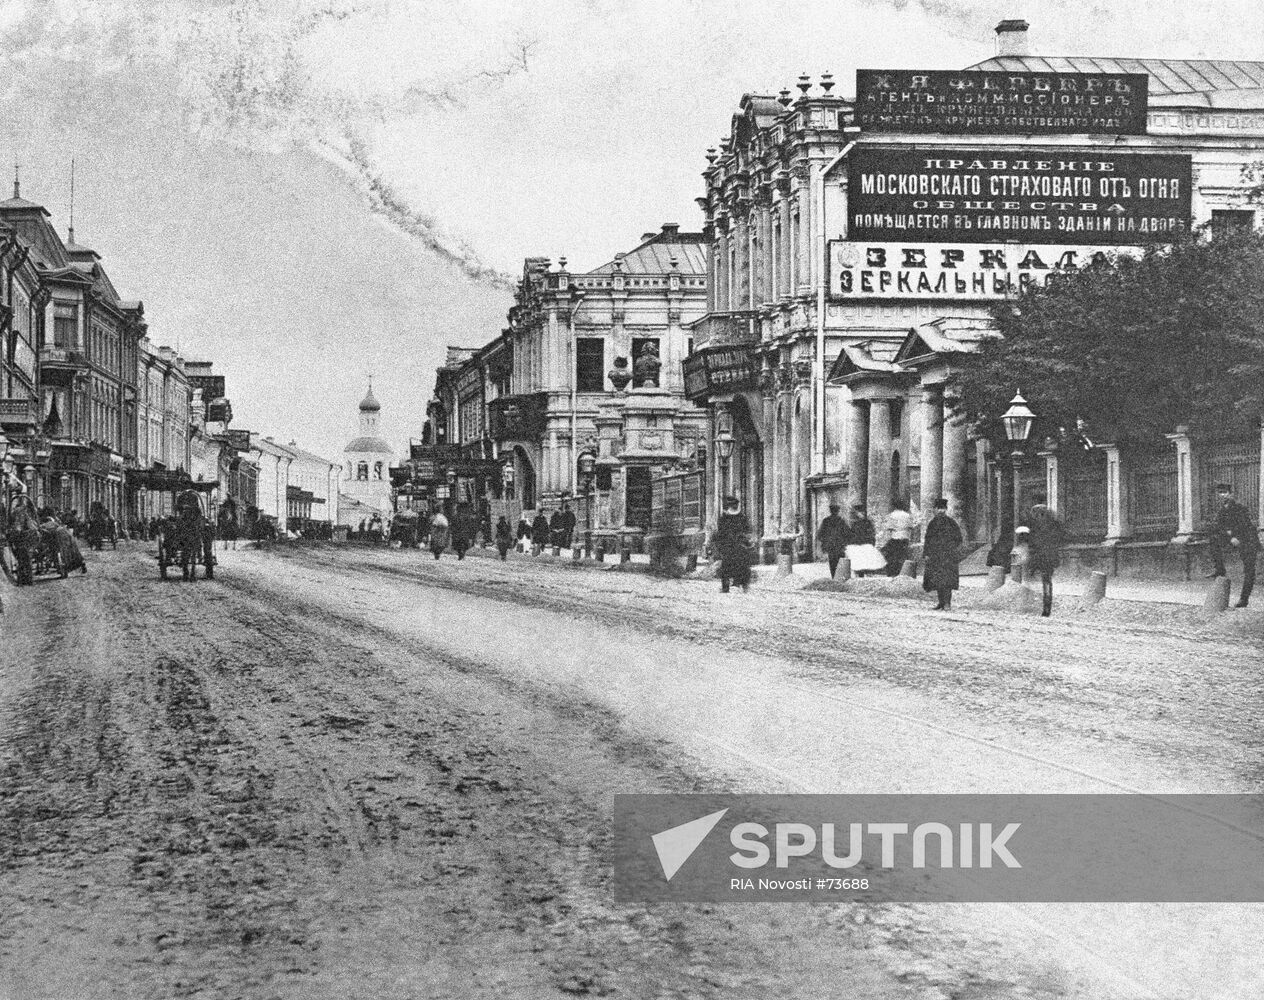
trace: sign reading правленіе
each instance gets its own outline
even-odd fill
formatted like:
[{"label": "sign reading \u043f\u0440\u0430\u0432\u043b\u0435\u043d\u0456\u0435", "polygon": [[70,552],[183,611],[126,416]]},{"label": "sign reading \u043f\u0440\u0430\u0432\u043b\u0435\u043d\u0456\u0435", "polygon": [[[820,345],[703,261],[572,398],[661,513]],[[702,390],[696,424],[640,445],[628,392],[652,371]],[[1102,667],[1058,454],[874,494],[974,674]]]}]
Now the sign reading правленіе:
[{"label": "sign reading \u043f\u0440\u0430\u0432\u043b\u0435\u043d\u0456\u0435", "polygon": [[828,294],[834,298],[861,299],[924,298],[970,300],[1000,299],[1046,283],[1051,276],[1071,273],[1116,253],[1136,253],[1136,248],[1073,245],[860,243],[844,241],[830,241]]},{"label": "sign reading \u043f\u0440\u0430\u0432\u043b\u0435\u043d\u0456\u0435", "polygon": [[1147,74],[1071,73],[1009,71],[861,70],[857,71],[856,123],[863,131],[954,134],[1086,134],[1141,135],[1146,133],[1148,82]]},{"label": "sign reading \u043f\u0440\u0430\u0432\u043b\u0435\u043d\u0456\u0435", "polygon": [[1190,228],[1192,167],[1189,155],[1115,152],[1107,150],[1027,149],[994,147],[989,149],[918,149],[873,147],[854,149],[848,159],[848,238],[853,241],[904,241],[990,243],[1019,240],[1032,243],[1127,245],[1166,241]]}]

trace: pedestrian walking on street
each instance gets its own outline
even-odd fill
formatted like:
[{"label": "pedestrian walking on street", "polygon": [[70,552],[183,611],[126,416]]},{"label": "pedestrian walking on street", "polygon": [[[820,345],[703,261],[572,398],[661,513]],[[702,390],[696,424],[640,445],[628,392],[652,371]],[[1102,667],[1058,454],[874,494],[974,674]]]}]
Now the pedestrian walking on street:
[{"label": "pedestrian walking on street", "polygon": [[830,504],[830,513],[821,523],[818,534],[821,549],[827,555],[831,579],[835,577],[838,563],[845,552],[847,541],[847,523],[841,516],[841,506],[837,504]]},{"label": "pedestrian walking on street", "polygon": [[524,513],[519,520],[516,531],[516,537],[519,551],[525,553],[531,536],[531,525]]},{"label": "pedestrian walking on street", "polygon": [[538,555],[549,544],[550,536],[550,524],[549,520],[541,509],[533,523],[532,529],[533,555]]},{"label": "pedestrian walking on street", "polygon": [[948,514],[948,500],[941,498],[935,502],[935,514],[927,526],[923,546],[925,565],[922,589],[935,592],[938,601],[933,610],[949,610],[953,591],[959,586],[958,564],[963,535],[959,526]]},{"label": "pedestrian walking on street", "polygon": [[512,529],[506,517],[500,516],[495,529],[495,544],[502,561],[507,561],[507,551],[512,547],[514,541]]},{"label": "pedestrian walking on street", "polygon": [[1027,568],[1030,573],[1040,573],[1042,580],[1042,616],[1049,617],[1052,609],[1054,572],[1060,561],[1060,550],[1065,541],[1065,530],[1063,524],[1046,504],[1046,497],[1038,495],[1026,525],[1028,529],[1027,548]]},{"label": "pedestrian walking on street", "polygon": [[884,522],[884,529],[887,535],[887,540],[882,548],[882,553],[885,559],[886,574],[890,577],[897,576],[908,558],[913,521],[905,503],[897,501]]},{"label": "pedestrian walking on street", "polygon": [[730,583],[737,583],[744,591],[749,589],[751,570],[751,554],[749,544],[750,525],[746,515],[741,511],[740,502],[736,497],[729,496],[724,501],[725,512],[720,516],[715,538],[715,543],[720,559],[721,593],[730,592]]},{"label": "pedestrian walking on street", "polygon": [[1243,565],[1243,578],[1237,608],[1246,608],[1254,586],[1257,560],[1260,546],[1257,528],[1251,521],[1247,509],[1234,499],[1233,490],[1230,484],[1217,484],[1216,490],[1220,503],[1209,542],[1210,553],[1214,561],[1214,577],[1226,576],[1225,555],[1232,548],[1237,548]]},{"label": "pedestrian walking on street", "polygon": [[450,527],[447,517],[440,510],[435,512],[430,527],[430,548],[437,561],[448,544]]},{"label": "pedestrian walking on street", "polygon": [[866,574],[883,570],[886,566],[886,560],[876,547],[876,537],[875,526],[862,505],[853,505],[847,533],[846,555],[858,577],[862,577]]},{"label": "pedestrian walking on street", "polygon": [[466,551],[472,546],[477,534],[478,527],[476,514],[469,503],[461,503],[457,507],[452,520],[451,532],[453,549],[457,552],[458,560],[463,560]]}]

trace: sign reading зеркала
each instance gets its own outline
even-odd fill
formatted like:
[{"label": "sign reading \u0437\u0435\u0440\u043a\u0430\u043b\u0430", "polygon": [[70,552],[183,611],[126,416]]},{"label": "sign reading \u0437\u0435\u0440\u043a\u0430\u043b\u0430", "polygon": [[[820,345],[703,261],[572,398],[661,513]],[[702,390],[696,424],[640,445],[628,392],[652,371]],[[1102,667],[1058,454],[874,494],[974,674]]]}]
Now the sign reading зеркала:
[{"label": "sign reading \u0437\u0435\u0440\u043a\u0430\u043b\u0430", "polygon": [[1146,133],[1148,78],[1147,74],[1075,73],[986,71],[858,70],[855,121],[862,131],[955,134],[1090,134],[1141,135]]},{"label": "sign reading \u0437\u0435\u0440\u043a\u0430\u043b\u0430", "polygon": [[853,241],[1000,242],[1124,245],[1166,241],[1190,228],[1192,167],[1188,154],[1118,153],[1107,150],[1027,149],[996,147],[985,149],[919,149],[872,147],[853,150],[848,159],[848,238]]},{"label": "sign reading \u0437\u0435\u0440\u043a\u0430\u043b\u0430", "polygon": [[862,243],[836,240],[829,243],[829,295],[834,298],[863,299],[922,298],[969,300],[995,300],[1018,294],[1030,287],[1041,287],[1053,276],[1072,273],[1117,253],[1138,253],[1138,248],[1075,245]]}]

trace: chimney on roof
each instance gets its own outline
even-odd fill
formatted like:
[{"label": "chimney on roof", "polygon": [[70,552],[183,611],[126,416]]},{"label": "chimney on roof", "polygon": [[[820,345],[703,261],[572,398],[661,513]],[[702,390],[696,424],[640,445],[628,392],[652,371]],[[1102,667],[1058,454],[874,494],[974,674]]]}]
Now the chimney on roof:
[{"label": "chimney on roof", "polygon": [[674,240],[678,237],[679,227],[679,223],[664,223],[661,228],[662,234],[667,240]]},{"label": "chimney on roof", "polygon": [[1014,56],[1019,57],[1031,55],[1029,44],[1028,35],[1029,25],[1027,21],[1019,19],[1009,19],[1000,21],[995,29],[998,56]]},{"label": "chimney on roof", "polygon": [[648,233],[643,233],[641,239],[642,243],[648,242],[656,237],[659,234],[655,232],[646,232]]}]

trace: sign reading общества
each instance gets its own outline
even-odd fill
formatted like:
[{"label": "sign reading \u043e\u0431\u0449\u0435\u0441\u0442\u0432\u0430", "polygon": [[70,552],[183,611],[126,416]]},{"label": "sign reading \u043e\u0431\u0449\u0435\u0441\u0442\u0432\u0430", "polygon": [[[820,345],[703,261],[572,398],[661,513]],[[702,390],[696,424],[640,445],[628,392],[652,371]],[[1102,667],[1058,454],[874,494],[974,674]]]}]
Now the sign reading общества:
[{"label": "sign reading \u043e\u0431\u0449\u0435\u0441\u0442\u0432\u0430", "polygon": [[990,244],[925,244],[830,241],[828,294],[833,298],[862,299],[923,298],[970,300],[1001,299],[1045,284],[1051,276],[1071,273],[1116,253],[1138,253],[1138,248],[1072,245]]},{"label": "sign reading \u043e\u0431\u0449\u0435\u0441\u0442\u0432\u0430", "polygon": [[954,134],[1082,134],[1145,135],[1149,76],[1145,74],[995,71],[861,70],[857,71],[856,123],[863,131]]},{"label": "sign reading \u043e\u0431\u0449\u0435\u0441\u0442\u0432\u0430", "polygon": [[998,242],[1019,240],[1034,243],[1128,245],[1167,241],[1190,228],[1192,167],[1189,155],[1154,153],[1119,153],[1108,150],[1031,149],[998,147],[983,149],[870,147],[854,149],[848,157],[848,238],[853,241]]}]

